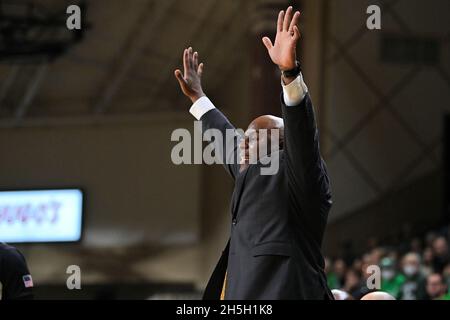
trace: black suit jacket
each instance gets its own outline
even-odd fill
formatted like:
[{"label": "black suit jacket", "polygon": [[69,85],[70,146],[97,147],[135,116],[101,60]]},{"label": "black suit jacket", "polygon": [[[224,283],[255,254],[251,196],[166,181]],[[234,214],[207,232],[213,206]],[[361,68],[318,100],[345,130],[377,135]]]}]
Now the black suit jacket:
[{"label": "black suit jacket", "polygon": [[[282,112],[285,126],[284,139],[284,150],[279,151],[279,169],[276,175],[260,175],[261,164],[250,165],[245,171],[239,173],[239,164],[226,164],[225,167],[235,181],[235,185],[231,203],[232,222],[230,239],[213,273],[204,293],[204,299],[219,299],[225,274],[227,272],[225,299],[334,299],[328,287],[324,270],[324,262],[321,252],[321,246],[328,215],[332,202],[328,176],[325,165],[320,155],[318,132],[310,96],[307,94],[300,105],[287,107],[281,97]],[[203,130],[218,129],[223,132],[234,127],[218,109],[213,109],[201,117]],[[228,158],[224,152],[224,159]]]}]

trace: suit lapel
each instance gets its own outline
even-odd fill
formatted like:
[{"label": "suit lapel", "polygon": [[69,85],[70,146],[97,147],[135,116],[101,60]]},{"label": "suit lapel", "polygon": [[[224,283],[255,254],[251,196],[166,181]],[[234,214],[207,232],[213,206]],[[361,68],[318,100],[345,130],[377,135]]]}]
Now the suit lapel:
[{"label": "suit lapel", "polygon": [[242,194],[245,184],[245,180],[249,170],[250,170],[251,166],[249,166],[242,172],[238,175],[237,180],[236,178],[235,186],[232,197],[232,218],[236,218],[237,210]]}]

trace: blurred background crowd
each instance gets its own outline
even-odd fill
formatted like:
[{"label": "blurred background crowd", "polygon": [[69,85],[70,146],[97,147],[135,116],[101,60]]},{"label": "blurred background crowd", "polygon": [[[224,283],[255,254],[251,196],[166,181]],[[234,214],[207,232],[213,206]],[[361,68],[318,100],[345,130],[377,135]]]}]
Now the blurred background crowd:
[{"label": "blurred background crowd", "polygon": [[326,271],[329,285],[331,289],[339,289],[348,293],[351,299],[359,299],[370,291],[367,284],[369,277],[374,273],[368,266],[374,265],[379,266],[381,271],[381,290],[389,293],[397,299],[404,300],[450,300],[450,267],[449,234],[450,227],[441,227],[419,235],[400,235],[395,241],[381,242],[374,238],[368,240],[365,252],[359,255],[353,253],[351,243],[347,243],[341,256],[326,258]]}]

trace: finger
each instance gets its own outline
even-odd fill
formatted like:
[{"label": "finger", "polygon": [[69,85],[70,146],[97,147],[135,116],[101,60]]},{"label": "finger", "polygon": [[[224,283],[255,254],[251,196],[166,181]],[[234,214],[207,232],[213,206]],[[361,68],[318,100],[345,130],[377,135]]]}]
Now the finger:
[{"label": "finger", "polygon": [[280,11],[278,16],[277,27],[277,31],[283,31],[284,12],[285,11]]},{"label": "finger", "polygon": [[198,52],[194,52],[193,57],[193,66],[194,70],[198,70]]},{"label": "finger", "polygon": [[295,25],[293,28],[294,35],[293,37],[295,41],[299,40],[301,36],[300,32],[297,26]]},{"label": "finger", "polygon": [[299,23],[298,22],[300,16],[300,12],[298,10],[294,15],[292,20],[290,24],[289,31],[292,31],[294,26],[295,26]]},{"label": "finger", "polygon": [[273,45],[271,41],[268,37],[263,37],[262,41],[263,41],[264,44],[267,49],[268,50],[270,51],[272,49]]},{"label": "finger", "polygon": [[203,73],[204,65],[203,63],[199,63],[201,64],[199,65],[197,70],[197,74],[201,77]]},{"label": "finger", "polygon": [[186,48],[184,51],[183,57],[184,73],[186,75],[187,75],[190,68],[189,66],[188,55],[188,51]]},{"label": "finger", "polygon": [[192,47],[189,47],[188,51],[189,65],[191,69],[194,68],[193,57],[193,51]]},{"label": "finger", "polygon": [[182,87],[186,85],[186,82],[184,78],[183,77],[182,72],[178,69],[174,72],[176,79],[177,79],[179,83]]},{"label": "finger", "polygon": [[291,5],[286,11],[285,18],[284,16],[283,30],[288,32],[290,24],[292,17],[292,11],[293,9]]}]

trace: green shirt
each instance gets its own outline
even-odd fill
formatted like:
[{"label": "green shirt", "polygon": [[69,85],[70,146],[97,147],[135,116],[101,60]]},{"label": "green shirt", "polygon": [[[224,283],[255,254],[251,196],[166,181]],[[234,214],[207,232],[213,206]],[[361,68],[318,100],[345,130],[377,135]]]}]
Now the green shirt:
[{"label": "green shirt", "polygon": [[450,293],[446,293],[448,294],[445,294],[442,296],[436,299],[439,300],[450,300]]},{"label": "green shirt", "polygon": [[340,289],[337,277],[334,273],[330,272],[327,276],[327,283],[329,288],[332,289]]},{"label": "green shirt", "polygon": [[400,297],[401,289],[402,286],[405,281],[405,277],[403,275],[399,274],[388,281],[386,280],[382,280],[381,285],[381,290],[386,292],[388,293],[397,299]]}]

